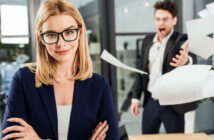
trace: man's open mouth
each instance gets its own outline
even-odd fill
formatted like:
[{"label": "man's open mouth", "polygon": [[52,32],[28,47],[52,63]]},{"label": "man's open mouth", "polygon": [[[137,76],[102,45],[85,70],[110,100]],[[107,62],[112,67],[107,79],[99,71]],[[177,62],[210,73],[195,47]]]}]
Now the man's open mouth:
[{"label": "man's open mouth", "polygon": [[159,32],[161,32],[165,31],[165,28],[159,28]]}]

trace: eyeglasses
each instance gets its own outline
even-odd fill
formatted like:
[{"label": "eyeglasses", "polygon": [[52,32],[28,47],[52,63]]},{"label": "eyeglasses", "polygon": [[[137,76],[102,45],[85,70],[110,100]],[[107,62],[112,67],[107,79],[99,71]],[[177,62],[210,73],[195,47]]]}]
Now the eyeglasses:
[{"label": "eyeglasses", "polygon": [[61,37],[62,37],[64,41],[69,42],[76,40],[78,36],[78,33],[79,29],[77,28],[75,29],[68,29],[64,31],[60,32],[52,32],[42,33],[41,35],[45,43],[51,45],[49,44],[54,44],[58,42],[59,40],[59,35],[61,35]]}]

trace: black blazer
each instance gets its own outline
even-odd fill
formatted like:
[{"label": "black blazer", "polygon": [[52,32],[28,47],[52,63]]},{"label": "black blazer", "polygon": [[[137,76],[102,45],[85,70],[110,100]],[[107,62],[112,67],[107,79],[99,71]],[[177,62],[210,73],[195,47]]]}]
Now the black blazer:
[{"label": "black blazer", "polygon": [[[184,35],[177,32],[173,32],[172,36],[169,39],[167,43],[163,58],[162,74],[163,73],[164,74],[174,69],[175,67],[170,66],[170,62],[171,62],[173,57],[177,54],[179,54],[179,52],[181,49],[182,44],[187,40],[187,35]],[[140,98],[143,91],[144,93],[144,99],[143,106],[145,106],[148,100],[148,99],[151,95],[151,93],[147,90],[148,80],[149,82],[149,77],[148,75],[144,75],[138,74],[135,81],[133,88],[133,98],[141,99]],[[149,74],[148,66],[149,62],[149,51],[151,47],[153,44],[153,39],[155,35],[155,34],[147,36],[144,38],[141,51],[141,56],[139,62],[139,69],[140,69],[148,73]],[[178,114],[183,114],[188,111],[193,110],[197,108],[197,106],[196,102],[191,103],[177,105],[174,105],[172,106]],[[197,63],[196,62],[196,56],[190,53],[189,54],[193,59],[193,64]]]},{"label": "black blazer", "polygon": [[[2,129],[4,129],[9,126],[15,125],[16,124],[5,121],[9,118],[14,117],[22,118],[32,126],[39,136],[43,139],[47,139],[58,140],[58,133],[57,112],[55,99],[54,94],[54,89],[53,85],[42,85],[42,87],[38,88],[35,87],[35,74],[30,71],[27,67],[23,67],[18,70],[15,74],[11,83],[9,95],[7,101],[6,111],[5,111]],[[107,120],[109,127],[106,137],[107,140],[118,140],[119,137],[116,119],[113,106],[113,103],[111,90],[107,80],[104,77],[97,74],[92,74],[94,75],[90,78],[82,81],[78,80],[75,81],[74,90],[74,94],[69,126],[68,136],[68,140],[87,140],[91,136],[92,132],[99,122]],[[2,137],[6,136],[3,133]]]}]

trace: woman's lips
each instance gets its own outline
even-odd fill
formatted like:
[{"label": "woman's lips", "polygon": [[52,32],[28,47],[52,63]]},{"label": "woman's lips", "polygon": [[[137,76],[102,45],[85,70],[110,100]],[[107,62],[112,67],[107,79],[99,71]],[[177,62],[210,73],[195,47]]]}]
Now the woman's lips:
[{"label": "woman's lips", "polygon": [[60,55],[64,55],[68,53],[70,51],[68,50],[65,50],[61,51],[55,51],[56,53]]}]

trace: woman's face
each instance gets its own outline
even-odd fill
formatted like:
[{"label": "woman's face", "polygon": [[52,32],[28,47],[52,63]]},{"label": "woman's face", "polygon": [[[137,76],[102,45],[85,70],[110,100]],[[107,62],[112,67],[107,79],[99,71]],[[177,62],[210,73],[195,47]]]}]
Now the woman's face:
[{"label": "woman's face", "polygon": [[49,17],[43,24],[42,27],[42,36],[40,36],[40,39],[42,42],[46,47],[49,54],[50,55],[56,60],[60,63],[68,61],[72,61],[76,53],[78,47],[79,37],[80,34],[77,29],[78,29],[78,25],[76,21],[73,17],[69,15],[65,15],[61,14],[62,15],[57,15]]}]

